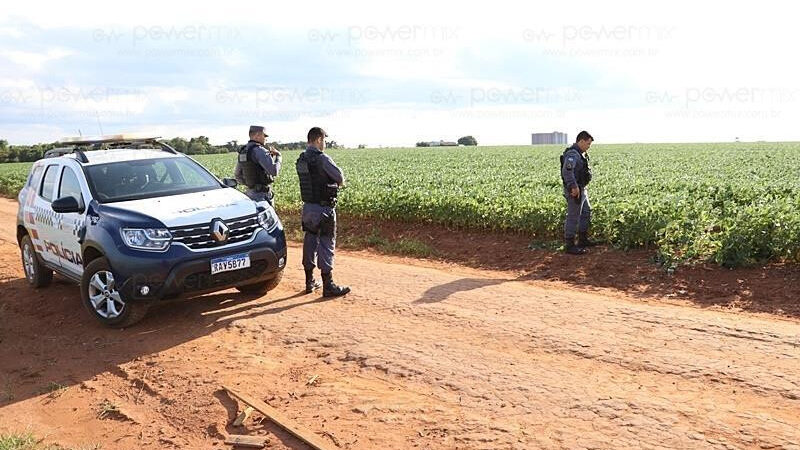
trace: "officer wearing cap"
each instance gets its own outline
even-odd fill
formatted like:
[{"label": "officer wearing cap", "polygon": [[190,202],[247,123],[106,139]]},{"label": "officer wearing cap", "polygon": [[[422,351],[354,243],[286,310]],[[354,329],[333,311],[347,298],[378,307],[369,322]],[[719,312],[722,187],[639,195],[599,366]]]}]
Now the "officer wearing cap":
[{"label": "officer wearing cap", "polygon": [[[564,189],[564,196],[567,202],[567,210],[564,228],[565,244],[565,253],[578,255],[586,253],[586,248],[597,244],[588,239],[588,230],[591,219],[591,208],[586,187],[591,180],[592,175],[587,152],[593,141],[593,137],[586,131],[581,131],[578,135],[574,144],[565,150],[561,157],[561,173]],[[578,238],[577,246],[575,240],[577,231]]]},{"label": "officer wearing cap", "polygon": [[317,126],[309,130],[307,137],[308,147],[298,158],[296,165],[303,204],[301,221],[304,233],[303,254],[303,264],[305,271],[306,293],[311,293],[320,287],[313,275],[314,267],[320,267],[323,283],[323,297],[334,297],[347,294],[351,289],[346,286],[337,286],[333,281],[333,272],[336,231],[336,218],[335,207],[339,189],[345,182],[343,172],[324,151],[326,132]]},{"label": "officer wearing cap", "polygon": [[239,148],[235,175],[236,180],[247,187],[246,195],[256,202],[266,201],[274,208],[274,193],[271,187],[280,171],[282,159],[281,153],[271,146],[268,149],[264,147],[267,135],[263,126],[251,125],[249,129],[249,140],[247,144]]}]

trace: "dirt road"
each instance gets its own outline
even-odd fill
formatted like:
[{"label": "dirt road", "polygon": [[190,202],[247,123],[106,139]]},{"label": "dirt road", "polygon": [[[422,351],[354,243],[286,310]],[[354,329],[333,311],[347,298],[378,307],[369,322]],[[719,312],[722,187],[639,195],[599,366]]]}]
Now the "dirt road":
[{"label": "dirt road", "polygon": [[0,211],[0,431],[29,430],[49,441],[71,446],[101,444],[104,449],[169,448],[225,448],[221,441],[227,433],[267,434],[271,448],[306,448],[265,421],[249,420],[242,429],[231,426],[238,405],[218,388],[226,383],[256,395],[340,448],[364,449],[403,448],[800,448],[800,324],[797,320],[703,309],[687,304],[629,297],[623,292],[577,290],[563,283],[528,280],[513,272],[501,272],[358,252],[343,252],[337,256],[337,279],[355,288],[346,298],[327,301],[319,296],[298,294],[302,279],[297,246],[290,247],[290,264],[281,287],[262,298],[247,298],[232,291],[154,308],[145,322],[124,331],[101,328],[80,308],[78,288],[64,281],[36,292],[24,282],[13,234],[16,204],[2,199]]}]

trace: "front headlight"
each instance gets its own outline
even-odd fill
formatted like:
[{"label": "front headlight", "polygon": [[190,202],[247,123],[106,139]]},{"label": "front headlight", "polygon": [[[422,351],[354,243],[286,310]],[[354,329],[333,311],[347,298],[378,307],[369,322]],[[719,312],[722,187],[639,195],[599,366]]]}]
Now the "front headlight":
[{"label": "front headlight", "polygon": [[260,225],[269,232],[275,229],[279,225],[279,220],[276,214],[272,208],[268,208],[258,213],[258,220]]},{"label": "front headlight", "polygon": [[123,228],[121,232],[123,240],[128,247],[141,250],[158,251],[164,251],[169,247],[172,236],[168,229],[153,229]]}]

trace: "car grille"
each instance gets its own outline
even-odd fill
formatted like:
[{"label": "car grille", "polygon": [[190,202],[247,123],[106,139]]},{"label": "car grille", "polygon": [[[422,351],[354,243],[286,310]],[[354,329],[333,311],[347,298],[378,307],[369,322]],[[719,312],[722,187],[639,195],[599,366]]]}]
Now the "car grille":
[{"label": "car grille", "polygon": [[211,235],[211,222],[178,227],[170,227],[169,229],[173,237],[173,243],[181,243],[194,250],[210,249],[236,243],[243,242],[250,240],[255,232],[260,226],[258,222],[257,214],[254,214],[222,221],[229,227],[229,238],[225,241],[221,242],[215,241]]}]

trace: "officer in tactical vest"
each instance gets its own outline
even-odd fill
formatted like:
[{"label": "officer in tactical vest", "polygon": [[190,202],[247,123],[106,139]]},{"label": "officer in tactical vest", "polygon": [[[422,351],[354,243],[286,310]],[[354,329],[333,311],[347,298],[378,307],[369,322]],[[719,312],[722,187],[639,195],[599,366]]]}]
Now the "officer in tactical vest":
[{"label": "officer in tactical vest", "polygon": [[236,180],[248,188],[245,193],[248,197],[257,202],[266,201],[274,208],[274,194],[272,190],[272,185],[280,170],[282,158],[281,153],[272,147],[268,149],[264,147],[267,136],[263,126],[251,125],[249,131],[249,140],[247,144],[239,148],[235,173]]},{"label": "officer in tactical vest", "polygon": [[298,158],[296,165],[303,204],[302,213],[302,228],[305,233],[303,248],[303,264],[305,271],[306,293],[311,293],[321,287],[313,276],[314,265],[320,269],[323,283],[322,288],[324,297],[334,297],[344,295],[351,291],[349,287],[336,285],[333,281],[332,269],[333,271],[336,233],[336,218],[335,207],[339,189],[344,186],[344,176],[342,171],[324,151],[327,134],[319,127],[310,128],[307,137],[308,147]]},{"label": "officer in tactical vest", "polygon": [[[565,150],[560,159],[561,165],[561,175],[564,189],[563,193],[567,203],[567,210],[564,228],[565,244],[565,251],[570,254],[580,255],[586,253],[586,247],[597,245],[588,239],[588,233],[591,217],[591,208],[586,187],[591,180],[592,175],[587,152],[593,142],[593,138],[587,131],[581,131],[577,136],[575,144]],[[575,240],[577,231],[578,239],[577,246]]]}]

